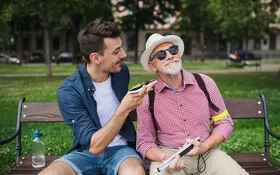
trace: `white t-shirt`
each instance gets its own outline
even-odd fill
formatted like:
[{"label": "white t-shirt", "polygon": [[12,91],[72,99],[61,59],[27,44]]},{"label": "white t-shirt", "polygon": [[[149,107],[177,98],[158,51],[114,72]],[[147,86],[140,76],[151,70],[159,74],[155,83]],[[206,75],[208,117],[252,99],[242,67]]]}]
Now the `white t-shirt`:
[{"label": "white t-shirt", "polygon": [[[102,128],[104,126],[105,126],[112,117],[117,109],[120,103],[115,94],[112,88],[111,83],[111,76],[109,76],[109,77],[106,81],[99,83],[93,82],[94,85],[96,90],[95,91],[93,95],[93,96],[97,103],[97,111]],[[127,145],[127,142],[125,138],[118,134],[114,139],[108,146],[109,147],[121,145]]]}]

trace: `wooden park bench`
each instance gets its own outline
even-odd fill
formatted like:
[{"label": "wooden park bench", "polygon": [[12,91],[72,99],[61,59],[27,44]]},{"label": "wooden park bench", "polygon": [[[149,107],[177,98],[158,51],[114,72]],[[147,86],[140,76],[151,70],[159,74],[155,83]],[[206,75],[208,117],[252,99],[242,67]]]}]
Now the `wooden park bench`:
[{"label": "wooden park bench", "polygon": [[[255,152],[233,153],[228,154],[234,159],[245,169],[252,175],[280,175],[280,169],[271,161],[270,156],[270,136],[280,139],[280,136],[274,133],[270,128],[267,112],[265,97],[263,94],[260,94],[260,98],[252,99],[230,99],[225,101],[227,108],[233,119],[242,119],[263,120],[264,128],[264,152]],[[16,139],[16,149],[17,161],[14,167],[3,174],[18,174],[25,175],[37,174],[43,168],[36,169],[32,167],[31,162],[31,155],[22,155],[21,148],[22,150],[21,135],[21,127],[24,127],[24,123],[35,122],[45,122],[49,123],[54,122],[63,122],[58,106],[57,102],[25,102],[25,98],[21,98],[19,102],[18,111],[18,117],[16,130],[14,134],[9,138],[5,140],[0,140],[0,145],[2,145],[12,141],[12,140]],[[48,166],[51,162],[60,156],[46,156],[46,166]],[[135,111],[133,111],[130,116],[134,121],[137,119]],[[146,170],[148,171],[149,167],[147,160]]]},{"label": "wooden park bench", "polygon": [[235,60],[231,59],[227,60],[226,65],[227,68],[232,67],[243,67],[247,66],[251,67],[252,66],[257,67],[255,68],[261,70],[261,59],[262,61],[261,57],[255,57],[253,58],[249,57],[245,57],[247,58],[243,58]]}]

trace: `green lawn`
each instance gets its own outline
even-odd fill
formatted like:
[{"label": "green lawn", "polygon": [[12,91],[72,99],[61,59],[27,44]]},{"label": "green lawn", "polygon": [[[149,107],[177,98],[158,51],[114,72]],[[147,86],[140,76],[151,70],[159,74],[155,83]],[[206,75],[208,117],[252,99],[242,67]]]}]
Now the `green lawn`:
[{"label": "green lawn", "polygon": [[[0,118],[0,138],[1,140],[11,135],[15,127],[17,111],[17,106],[19,98],[25,96],[27,101],[57,101],[56,96],[58,87],[66,77],[62,76],[56,76],[51,78],[43,77],[11,77],[7,78],[3,77],[0,78],[0,100],[1,104],[0,109],[1,113]],[[268,105],[268,112],[270,119],[272,129],[280,134],[280,119],[279,115],[280,93],[280,80],[276,80],[276,73],[252,72],[250,73],[218,74],[209,74],[216,82],[222,94],[225,99],[232,98],[254,98],[258,97],[259,92],[263,92],[266,96]],[[70,128],[63,123],[50,124],[36,123],[34,124],[23,124],[22,132],[23,148],[22,155],[29,155],[30,151],[33,132],[39,127],[43,133],[46,145],[46,155],[61,155],[71,147],[72,143],[72,134]],[[235,127],[234,131],[228,140],[219,147],[228,152],[243,151],[264,151],[263,146],[264,140],[262,122],[260,121],[247,122],[246,120],[235,121]],[[15,159],[15,141],[6,145],[0,147],[0,173],[13,166]],[[0,68],[0,74],[11,72],[21,73],[26,72],[30,73],[39,72],[44,73],[41,66],[28,66],[28,69],[24,66],[12,66],[8,68]],[[272,138],[271,152],[272,158],[280,167],[280,141]],[[155,78],[155,75],[139,75],[131,75],[130,87],[147,80]],[[53,66],[53,70],[60,72],[73,71],[76,69],[75,65]],[[129,63],[129,68],[133,71],[141,71],[141,66]],[[194,63],[199,67],[205,64]],[[192,65],[190,62],[188,65]],[[21,71],[17,69],[22,69]]]},{"label": "green lawn", "polygon": [[[43,64],[25,64],[18,66],[20,65],[6,65],[0,64],[0,75],[3,74],[46,74],[46,66]],[[201,70],[205,69],[218,70],[223,70],[227,69],[226,64],[226,60],[206,60],[205,62],[195,61],[183,61],[183,67],[189,70]],[[72,64],[62,64],[58,65],[56,64],[52,64],[52,70],[53,74],[66,73],[70,74],[71,73],[76,70],[77,66],[78,65]],[[128,63],[127,62],[128,68],[134,72],[145,72],[145,71],[140,64]],[[279,64],[280,66],[280,61],[265,61],[261,64]],[[233,68],[236,69],[241,69],[239,68]]]}]

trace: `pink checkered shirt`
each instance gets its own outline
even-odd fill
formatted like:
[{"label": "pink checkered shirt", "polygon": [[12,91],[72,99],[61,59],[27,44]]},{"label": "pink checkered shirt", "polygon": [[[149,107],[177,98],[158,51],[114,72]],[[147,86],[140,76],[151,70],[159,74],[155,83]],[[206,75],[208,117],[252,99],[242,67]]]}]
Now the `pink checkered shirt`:
[{"label": "pink checkered shirt", "polygon": [[[173,89],[169,87],[159,78],[154,88],[155,92],[154,111],[157,129],[156,132],[153,131],[155,130],[149,107],[149,100],[148,95],[145,96],[141,105],[137,109],[137,113],[138,117],[137,122],[137,138],[136,149],[145,157],[147,150],[160,144],[173,148],[178,148],[183,146],[186,138],[194,138],[199,136],[201,143],[210,136],[213,131],[221,134],[226,138],[230,135],[233,129],[233,122],[230,116],[227,112],[223,99],[214,81],[208,76],[201,74],[212,101],[220,110],[218,113],[209,107],[208,101],[204,93],[198,85],[192,73],[183,70],[183,81],[184,87],[177,89]],[[222,118],[214,122],[211,121],[211,117],[219,115],[218,116],[224,115]],[[156,144],[154,138],[154,132],[156,136]],[[214,128],[210,128],[211,123]]]}]

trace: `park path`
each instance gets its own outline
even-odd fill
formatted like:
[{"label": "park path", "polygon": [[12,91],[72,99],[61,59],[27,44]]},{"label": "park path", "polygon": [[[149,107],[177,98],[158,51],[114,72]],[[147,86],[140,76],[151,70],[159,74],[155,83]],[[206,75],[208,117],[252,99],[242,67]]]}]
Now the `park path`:
[{"label": "park path", "polygon": [[[280,71],[280,64],[271,64],[267,65],[261,65],[261,67],[247,67],[240,69],[231,68],[222,70],[187,70],[194,73],[214,74],[218,73],[221,74],[239,73],[246,72],[276,72]],[[38,76],[38,77],[42,76],[42,77],[47,75],[44,73],[37,74],[31,73],[33,74],[0,74],[0,77],[31,77]],[[148,74],[153,74],[150,72],[130,72],[131,75]],[[66,76],[70,75],[70,73],[53,73],[53,76]]]},{"label": "park path", "polygon": [[[208,69],[198,70],[187,70],[187,71],[195,73],[205,73],[203,74],[212,73],[219,73],[223,74],[234,73],[251,72],[276,72],[280,71],[280,64],[271,65],[273,64],[269,65],[261,65],[261,67],[247,67],[238,69],[234,68],[230,68],[221,70],[212,70]],[[151,74],[151,72],[132,72],[130,73],[131,75],[136,74]]]}]

